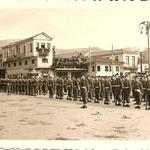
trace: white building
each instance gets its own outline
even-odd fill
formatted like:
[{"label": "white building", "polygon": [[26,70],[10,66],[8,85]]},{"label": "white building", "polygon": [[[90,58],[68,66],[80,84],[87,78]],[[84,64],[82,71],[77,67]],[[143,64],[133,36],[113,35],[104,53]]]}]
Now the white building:
[{"label": "white building", "polygon": [[111,51],[113,50],[103,51],[96,57],[99,57],[99,59],[102,58],[108,59],[112,61],[113,62],[118,62],[118,63],[120,62],[121,63],[120,70],[120,74],[123,75],[127,74],[129,73],[133,75],[137,74],[138,70],[138,52],[129,50],[127,49],[119,49],[115,50]]},{"label": "white building", "polygon": [[26,75],[32,72],[37,72],[39,75],[44,74],[53,74],[50,68],[51,68],[52,64],[52,54],[53,56],[52,47],[52,38],[43,32],[36,35],[26,39],[18,41],[14,43],[11,43],[3,47],[2,48],[2,52],[3,58],[2,56],[3,70],[5,67],[6,71],[6,75],[11,76]]},{"label": "white building", "polygon": [[114,75],[118,73],[120,76],[121,69],[121,65],[123,64],[122,62],[118,62],[116,61],[112,62],[112,60],[104,58],[96,59],[97,58],[93,59],[91,63],[91,67],[89,69],[89,74],[93,76],[110,76]]}]

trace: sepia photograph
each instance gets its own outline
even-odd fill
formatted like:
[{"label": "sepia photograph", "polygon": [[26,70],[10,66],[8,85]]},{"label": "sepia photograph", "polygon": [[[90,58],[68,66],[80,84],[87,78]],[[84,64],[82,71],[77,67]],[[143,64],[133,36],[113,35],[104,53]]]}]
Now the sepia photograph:
[{"label": "sepia photograph", "polygon": [[38,1],[38,6],[35,1],[28,5],[24,5],[25,1],[21,0],[16,2],[11,2],[0,6],[0,140],[93,140],[150,140],[150,134],[150,47],[149,43],[150,25],[150,1],[107,1],[107,3],[102,1],[77,1],[73,0],[55,1],[51,0],[45,1]]}]

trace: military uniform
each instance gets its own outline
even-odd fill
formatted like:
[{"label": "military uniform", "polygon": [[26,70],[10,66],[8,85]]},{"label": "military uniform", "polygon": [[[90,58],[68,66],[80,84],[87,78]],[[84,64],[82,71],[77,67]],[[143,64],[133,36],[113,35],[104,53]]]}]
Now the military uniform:
[{"label": "military uniform", "polygon": [[88,82],[89,88],[88,97],[88,101],[91,102],[94,98],[94,82],[93,78],[89,77]]},{"label": "military uniform", "polygon": [[104,91],[105,95],[104,93],[105,97],[104,104],[109,104],[110,102],[110,94],[111,88],[111,84],[108,78],[106,77],[105,76],[104,83]]},{"label": "military uniform", "polygon": [[82,77],[80,81],[81,97],[84,105],[80,108],[87,108],[86,103],[87,105],[87,100],[88,96],[87,98],[88,94],[88,83],[86,79],[84,78],[86,77]]},{"label": "military uniform", "polygon": [[113,82],[110,83],[114,83],[112,85],[115,101],[115,105],[117,106],[121,106],[121,96],[123,84],[121,78],[120,77],[116,77],[115,81],[114,79]]},{"label": "military uniform", "polygon": [[134,95],[135,93],[134,97],[135,95],[135,101],[136,101],[135,105],[138,105],[134,108],[140,108],[141,103],[141,99],[143,91],[143,88],[141,82],[137,79],[139,78],[136,78],[133,85],[133,88],[135,92]]},{"label": "military uniform", "polygon": [[49,98],[53,98],[54,92],[54,82],[52,78],[49,78],[48,83],[48,88],[49,94]]},{"label": "military uniform", "polygon": [[78,100],[79,96],[79,82],[77,78],[75,79],[74,77],[73,82],[73,98],[75,101]]},{"label": "military uniform", "polygon": [[129,79],[125,78],[123,80],[123,87],[122,94],[123,106],[125,107],[129,107],[130,100],[129,96],[130,98],[131,87],[131,83]]},{"label": "military uniform", "polygon": [[59,81],[59,99],[63,99],[64,93],[64,82],[62,78],[60,78]]},{"label": "military uniform", "polygon": [[67,100],[72,100],[72,96],[73,88],[73,83],[70,77],[69,78],[67,83],[67,87],[68,93]]},{"label": "military uniform", "polygon": [[146,84],[145,89],[146,87],[145,96],[146,100],[149,107],[147,108],[150,109],[150,77],[149,77],[146,82]]},{"label": "military uniform", "polygon": [[99,78],[96,78],[94,83],[95,93],[95,98],[94,102],[97,103],[99,103],[100,97],[101,85],[99,80],[97,79]]},{"label": "military uniform", "polygon": [[56,99],[59,99],[60,95],[59,94],[59,78],[57,78],[55,84],[56,82]]},{"label": "military uniform", "polygon": [[142,99],[144,103],[145,101],[146,89],[146,82],[147,84],[146,78],[142,78],[141,81],[143,88],[143,92]]}]

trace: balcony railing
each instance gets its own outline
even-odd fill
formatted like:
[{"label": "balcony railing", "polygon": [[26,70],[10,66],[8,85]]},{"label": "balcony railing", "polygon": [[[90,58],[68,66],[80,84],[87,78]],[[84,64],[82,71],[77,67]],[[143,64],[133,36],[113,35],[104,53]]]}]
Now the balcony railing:
[{"label": "balcony railing", "polygon": [[48,55],[50,51],[48,48],[36,48],[37,52],[39,52],[39,56],[48,56]]}]

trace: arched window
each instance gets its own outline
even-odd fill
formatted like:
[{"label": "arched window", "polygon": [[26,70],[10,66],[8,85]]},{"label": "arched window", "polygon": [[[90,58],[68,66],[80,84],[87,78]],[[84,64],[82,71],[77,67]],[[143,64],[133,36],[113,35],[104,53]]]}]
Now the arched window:
[{"label": "arched window", "polygon": [[42,61],[42,63],[48,63],[48,59],[47,58],[43,58]]}]

